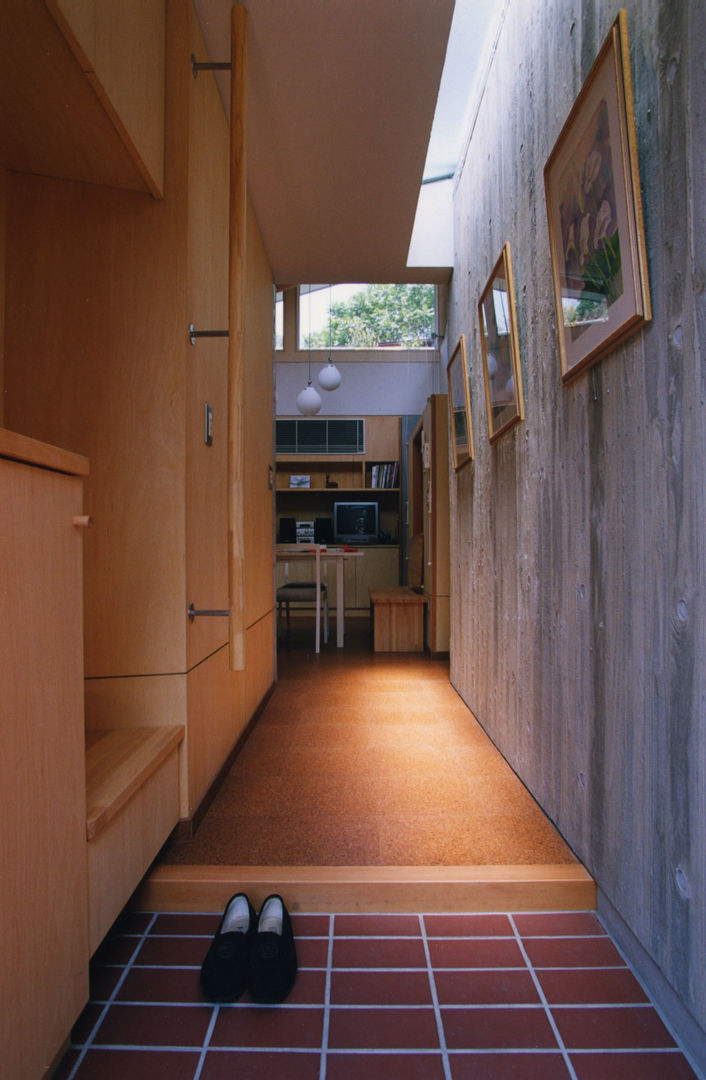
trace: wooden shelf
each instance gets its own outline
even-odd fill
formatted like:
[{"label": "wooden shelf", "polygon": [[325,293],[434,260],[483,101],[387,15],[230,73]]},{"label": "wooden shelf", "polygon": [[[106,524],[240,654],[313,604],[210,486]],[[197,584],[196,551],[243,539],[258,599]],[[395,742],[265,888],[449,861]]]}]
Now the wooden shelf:
[{"label": "wooden shelf", "polygon": [[116,729],[86,732],[86,836],[89,841],[94,839],[117,814],[133,795],[177,747],[184,737],[184,727],[180,725]]}]

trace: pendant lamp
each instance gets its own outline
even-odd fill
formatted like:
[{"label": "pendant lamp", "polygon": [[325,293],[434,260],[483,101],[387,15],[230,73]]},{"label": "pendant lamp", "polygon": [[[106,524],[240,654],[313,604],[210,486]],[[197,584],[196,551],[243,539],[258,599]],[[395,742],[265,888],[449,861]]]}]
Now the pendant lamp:
[{"label": "pendant lamp", "polygon": [[302,415],[309,416],[313,416],[321,410],[322,401],[321,397],[312,384],[311,371],[311,287],[309,287],[309,333],[308,356],[308,370],[307,383],[304,389],[297,395],[296,402],[297,409]]},{"label": "pendant lamp", "polygon": [[317,377],[319,383],[324,390],[331,391],[337,388],[341,383],[342,377],[340,372],[332,360],[331,354],[329,355],[328,362],[319,372]]},{"label": "pendant lamp", "polygon": [[329,355],[327,363],[319,372],[317,377],[320,385],[325,391],[332,391],[338,387],[341,383],[342,377],[340,372],[333,362],[331,351],[333,343],[332,338],[332,329],[331,324],[332,320],[331,305],[332,297],[331,286],[329,286]]},{"label": "pendant lamp", "polygon": [[313,386],[310,379],[306,386],[298,395],[296,399],[296,406],[299,412],[306,416],[312,416],[319,412],[322,404],[322,400],[319,394]]}]

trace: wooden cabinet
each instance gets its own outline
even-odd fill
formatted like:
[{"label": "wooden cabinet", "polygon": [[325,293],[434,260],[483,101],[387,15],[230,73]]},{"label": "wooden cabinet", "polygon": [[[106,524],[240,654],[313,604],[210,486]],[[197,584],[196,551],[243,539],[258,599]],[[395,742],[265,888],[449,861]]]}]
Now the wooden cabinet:
[{"label": "wooden cabinet", "polygon": [[428,400],[421,418],[409,442],[409,585],[422,586],[427,599],[426,648],[433,655],[447,654],[449,650],[450,628],[449,476],[449,440],[447,395],[433,394]]},{"label": "wooden cabinet", "polygon": [[[336,501],[375,501],[378,506],[380,535],[386,543],[398,544],[399,540],[400,502],[399,471],[401,451],[400,440],[400,419],[396,416],[365,417],[365,453],[302,453],[276,454],[276,505],[278,538],[289,543],[289,537],[281,537],[280,522],[282,517],[309,522],[318,518],[333,520],[333,506]],[[293,486],[292,477],[306,477],[306,486]]]},{"label": "wooden cabinet", "polygon": [[82,528],[73,521],[82,514],[82,478],[87,471],[87,460],[0,429],[0,669],[3,683],[0,734],[0,916],[4,950],[0,974],[2,1074],[17,1080],[34,1080],[46,1074],[88,997],[87,889],[83,700]]},{"label": "wooden cabinet", "polygon": [[[396,585],[399,581],[400,498],[399,476],[400,456],[400,421],[398,416],[365,417],[365,453],[314,454],[294,453],[277,455],[276,472],[277,538],[290,542],[282,533],[280,520],[289,518],[297,522],[323,520],[333,522],[334,503],[338,501],[376,502],[378,506],[378,525],[383,544],[363,546],[364,557],[344,564],[346,610],[369,610],[369,588]],[[330,606],[336,605],[335,574],[328,582]],[[307,573],[307,567],[291,566],[290,580]],[[306,487],[292,486],[292,477],[307,477]],[[277,569],[277,585],[282,583],[285,570],[280,562]]]}]

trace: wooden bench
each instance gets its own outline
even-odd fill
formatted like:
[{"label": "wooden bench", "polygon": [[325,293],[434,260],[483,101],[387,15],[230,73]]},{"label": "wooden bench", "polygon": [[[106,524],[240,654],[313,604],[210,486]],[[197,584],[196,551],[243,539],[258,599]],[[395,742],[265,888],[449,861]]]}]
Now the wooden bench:
[{"label": "wooden bench", "polygon": [[89,904],[89,948],[94,952],[177,822],[179,815],[179,746],[185,736],[183,725],[132,727],[87,731],[86,736],[86,826]]},{"label": "wooden bench", "polygon": [[392,586],[370,589],[371,613],[373,632],[373,649],[377,652],[420,652],[424,650],[424,612],[427,599],[423,594],[407,586]]}]

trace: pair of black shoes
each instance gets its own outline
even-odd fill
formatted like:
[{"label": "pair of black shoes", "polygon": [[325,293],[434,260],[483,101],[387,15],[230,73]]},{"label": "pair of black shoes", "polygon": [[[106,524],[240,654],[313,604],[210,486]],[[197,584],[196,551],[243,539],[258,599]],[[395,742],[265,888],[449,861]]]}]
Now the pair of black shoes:
[{"label": "pair of black shoes", "polygon": [[200,979],[202,991],[208,1001],[216,1003],[235,1002],[247,987],[252,1002],[264,1004],[275,1004],[283,1001],[289,994],[297,974],[297,959],[290,917],[281,896],[273,894],[266,898],[258,916],[245,893],[238,893],[231,898],[226,906],[219,927],[202,964]]}]

